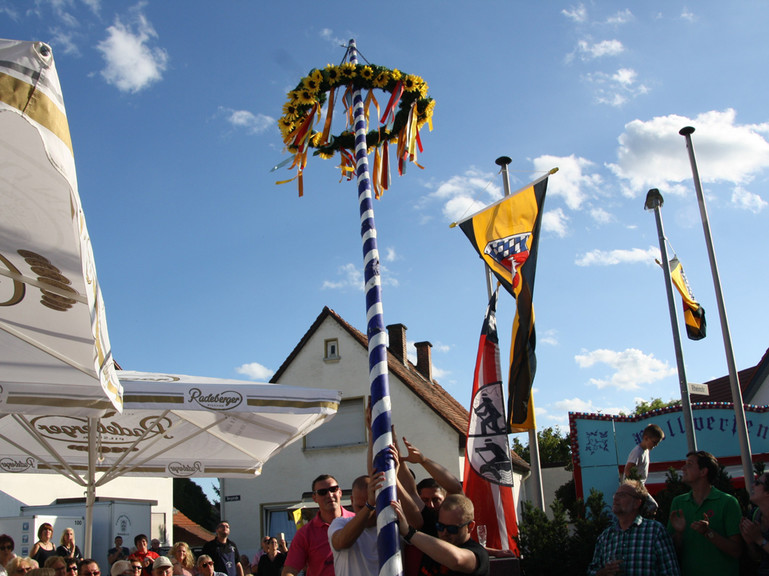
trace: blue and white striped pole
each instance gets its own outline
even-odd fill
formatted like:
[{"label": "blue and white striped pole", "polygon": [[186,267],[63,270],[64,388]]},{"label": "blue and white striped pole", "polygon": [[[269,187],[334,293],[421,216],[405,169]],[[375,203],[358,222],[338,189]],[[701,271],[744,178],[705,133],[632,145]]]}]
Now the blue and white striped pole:
[{"label": "blue and white striped pole", "polygon": [[[391,402],[389,392],[387,357],[387,335],[382,308],[379,252],[378,252],[366,142],[367,128],[361,89],[353,91],[353,117],[355,136],[355,154],[364,266],[369,364],[369,375],[372,412],[371,421],[375,470],[386,472],[386,481],[377,495],[377,515],[379,570],[379,576],[398,576],[403,574],[399,543],[399,535],[395,514],[389,503],[397,498],[395,472],[388,448],[392,442],[391,425]],[[352,64],[358,64],[355,40],[351,39],[348,46],[349,60]]]}]

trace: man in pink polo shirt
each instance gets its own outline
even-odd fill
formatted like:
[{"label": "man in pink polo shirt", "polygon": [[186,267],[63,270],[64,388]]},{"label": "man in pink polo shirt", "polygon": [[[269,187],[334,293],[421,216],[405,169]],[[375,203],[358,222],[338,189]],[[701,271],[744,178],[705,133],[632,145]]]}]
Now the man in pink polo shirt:
[{"label": "man in pink polo shirt", "polygon": [[336,479],[329,475],[321,475],[312,482],[312,498],[319,508],[318,514],[308,523],[301,527],[292,540],[281,576],[296,576],[302,569],[306,569],[306,576],[334,576],[333,557],[327,534],[330,523],[337,517],[352,517],[356,515],[341,506],[341,490]]}]

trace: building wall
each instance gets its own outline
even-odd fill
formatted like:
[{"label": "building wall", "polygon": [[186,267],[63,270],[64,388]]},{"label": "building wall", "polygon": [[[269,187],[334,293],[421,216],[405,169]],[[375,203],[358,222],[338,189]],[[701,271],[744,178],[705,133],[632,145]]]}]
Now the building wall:
[{"label": "building wall", "polygon": [[[349,489],[354,478],[366,472],[366,445],[306,450],[304,440],[293,444],[265,464],[261,475],[253,479],[226,479],[222,481],[223,517],[231,524],[232,536],[242,553],[255,554],[264,529],[265,506],[301,502],[302,492],[309,492],[314,478],[323,473],[333,474],[343,489]],[[333,318],[327,318],[309,340],[281,377],[279,384],[337,389],[343,392],[343,399],[361,398],[361,412],[369,392],[367,350],[356,341]],[[460,447],[459,434],[430,408],[422,402],[391,373],[389,380],[393,423],[399,438],[404,436],[426,455],[445,466],[461,479],[464,447]],[[338,339],[339,361],[324,361],[326,339]],[[419,466],[414,466],[417,482],[428,474]],[[357,425],[350,436],[360,436]],[[240,499],[227,502],[236,496]],[[402,442],[401,451],[406,452]]]},{"label": "building wall", "polygon": [[[162,538],[159,526],[161,518],[165,517],[167,538],[172,539],[173,505],[173,493],[172,478],[131,478],[123,477],[114,480],[96,490],[96,497],[103,498],[149,500],[157,500],[158,504],[152,507],[152,537]],[[5,473],[0,476],[0,490],[12,498],[28,506],[48,505],[61,498],[85,498],[85,489],[65,477],[54,474],[17,474]],[[19,511],[17,507],[14,512],[7,505],[2,511],[8,516],[19,516]],[[61,535],[57,534],[53,536],[56,542]],[[126,542],[126,547],[133,544]]]}]

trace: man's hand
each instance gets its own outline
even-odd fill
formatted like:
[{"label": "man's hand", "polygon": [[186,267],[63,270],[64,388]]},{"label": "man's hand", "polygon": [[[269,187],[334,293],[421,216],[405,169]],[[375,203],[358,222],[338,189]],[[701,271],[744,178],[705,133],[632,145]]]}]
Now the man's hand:
[{"label": "man's hand", "polygon": [[408,451],[407,457],[403,458],[404,461],[416,464],[424,464],[425,458],[421,451],[410,443],[409,443],[405,437],[403,437],[403,441]]},{"label": "man's hand", "polygon": [[740,522],[740,531],[743,538],[746,542],[753,543],[759,546],[763,539],[761,528],[759,524],[747,518],[742,518]]},{"label": "man's hand", "polygon": [[367,503],[371,506],[376,507],[376,495],[377,491],[381,488],[385,481],[385,472],[377,472],[370,480],[367,489]]},{"label": "man's hand", "polygon": [[397,518],[398,527],[400,534],[404,536],[408,533],[409,529],[409,525],[405,517],[399,501],[391,501],[390,506],[395,511]]},{"label": "man's hand", "polygon": [[671,525],[676,532],[681,533],[685,532],[686,526],[686,520],[682,509],[672,510],[669,517]]}]

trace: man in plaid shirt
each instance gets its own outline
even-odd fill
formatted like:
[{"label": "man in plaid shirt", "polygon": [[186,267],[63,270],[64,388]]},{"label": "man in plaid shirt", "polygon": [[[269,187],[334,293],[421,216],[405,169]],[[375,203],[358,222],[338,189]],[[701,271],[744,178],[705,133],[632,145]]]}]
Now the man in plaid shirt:
[{"label": "man in plaid shirt", "polygon": [[590,576],[604,576],[618,574],[626,576],[680,576],[676,554],[672,540],[664,526],[657,521],[644,518],[640,515],[641,508],[648,494],[647,490],[640,482],[633,480],[624,480],[614,495],[612,509],[616,519],[599,537],[596,543],[593,559],[587,571]]}]

